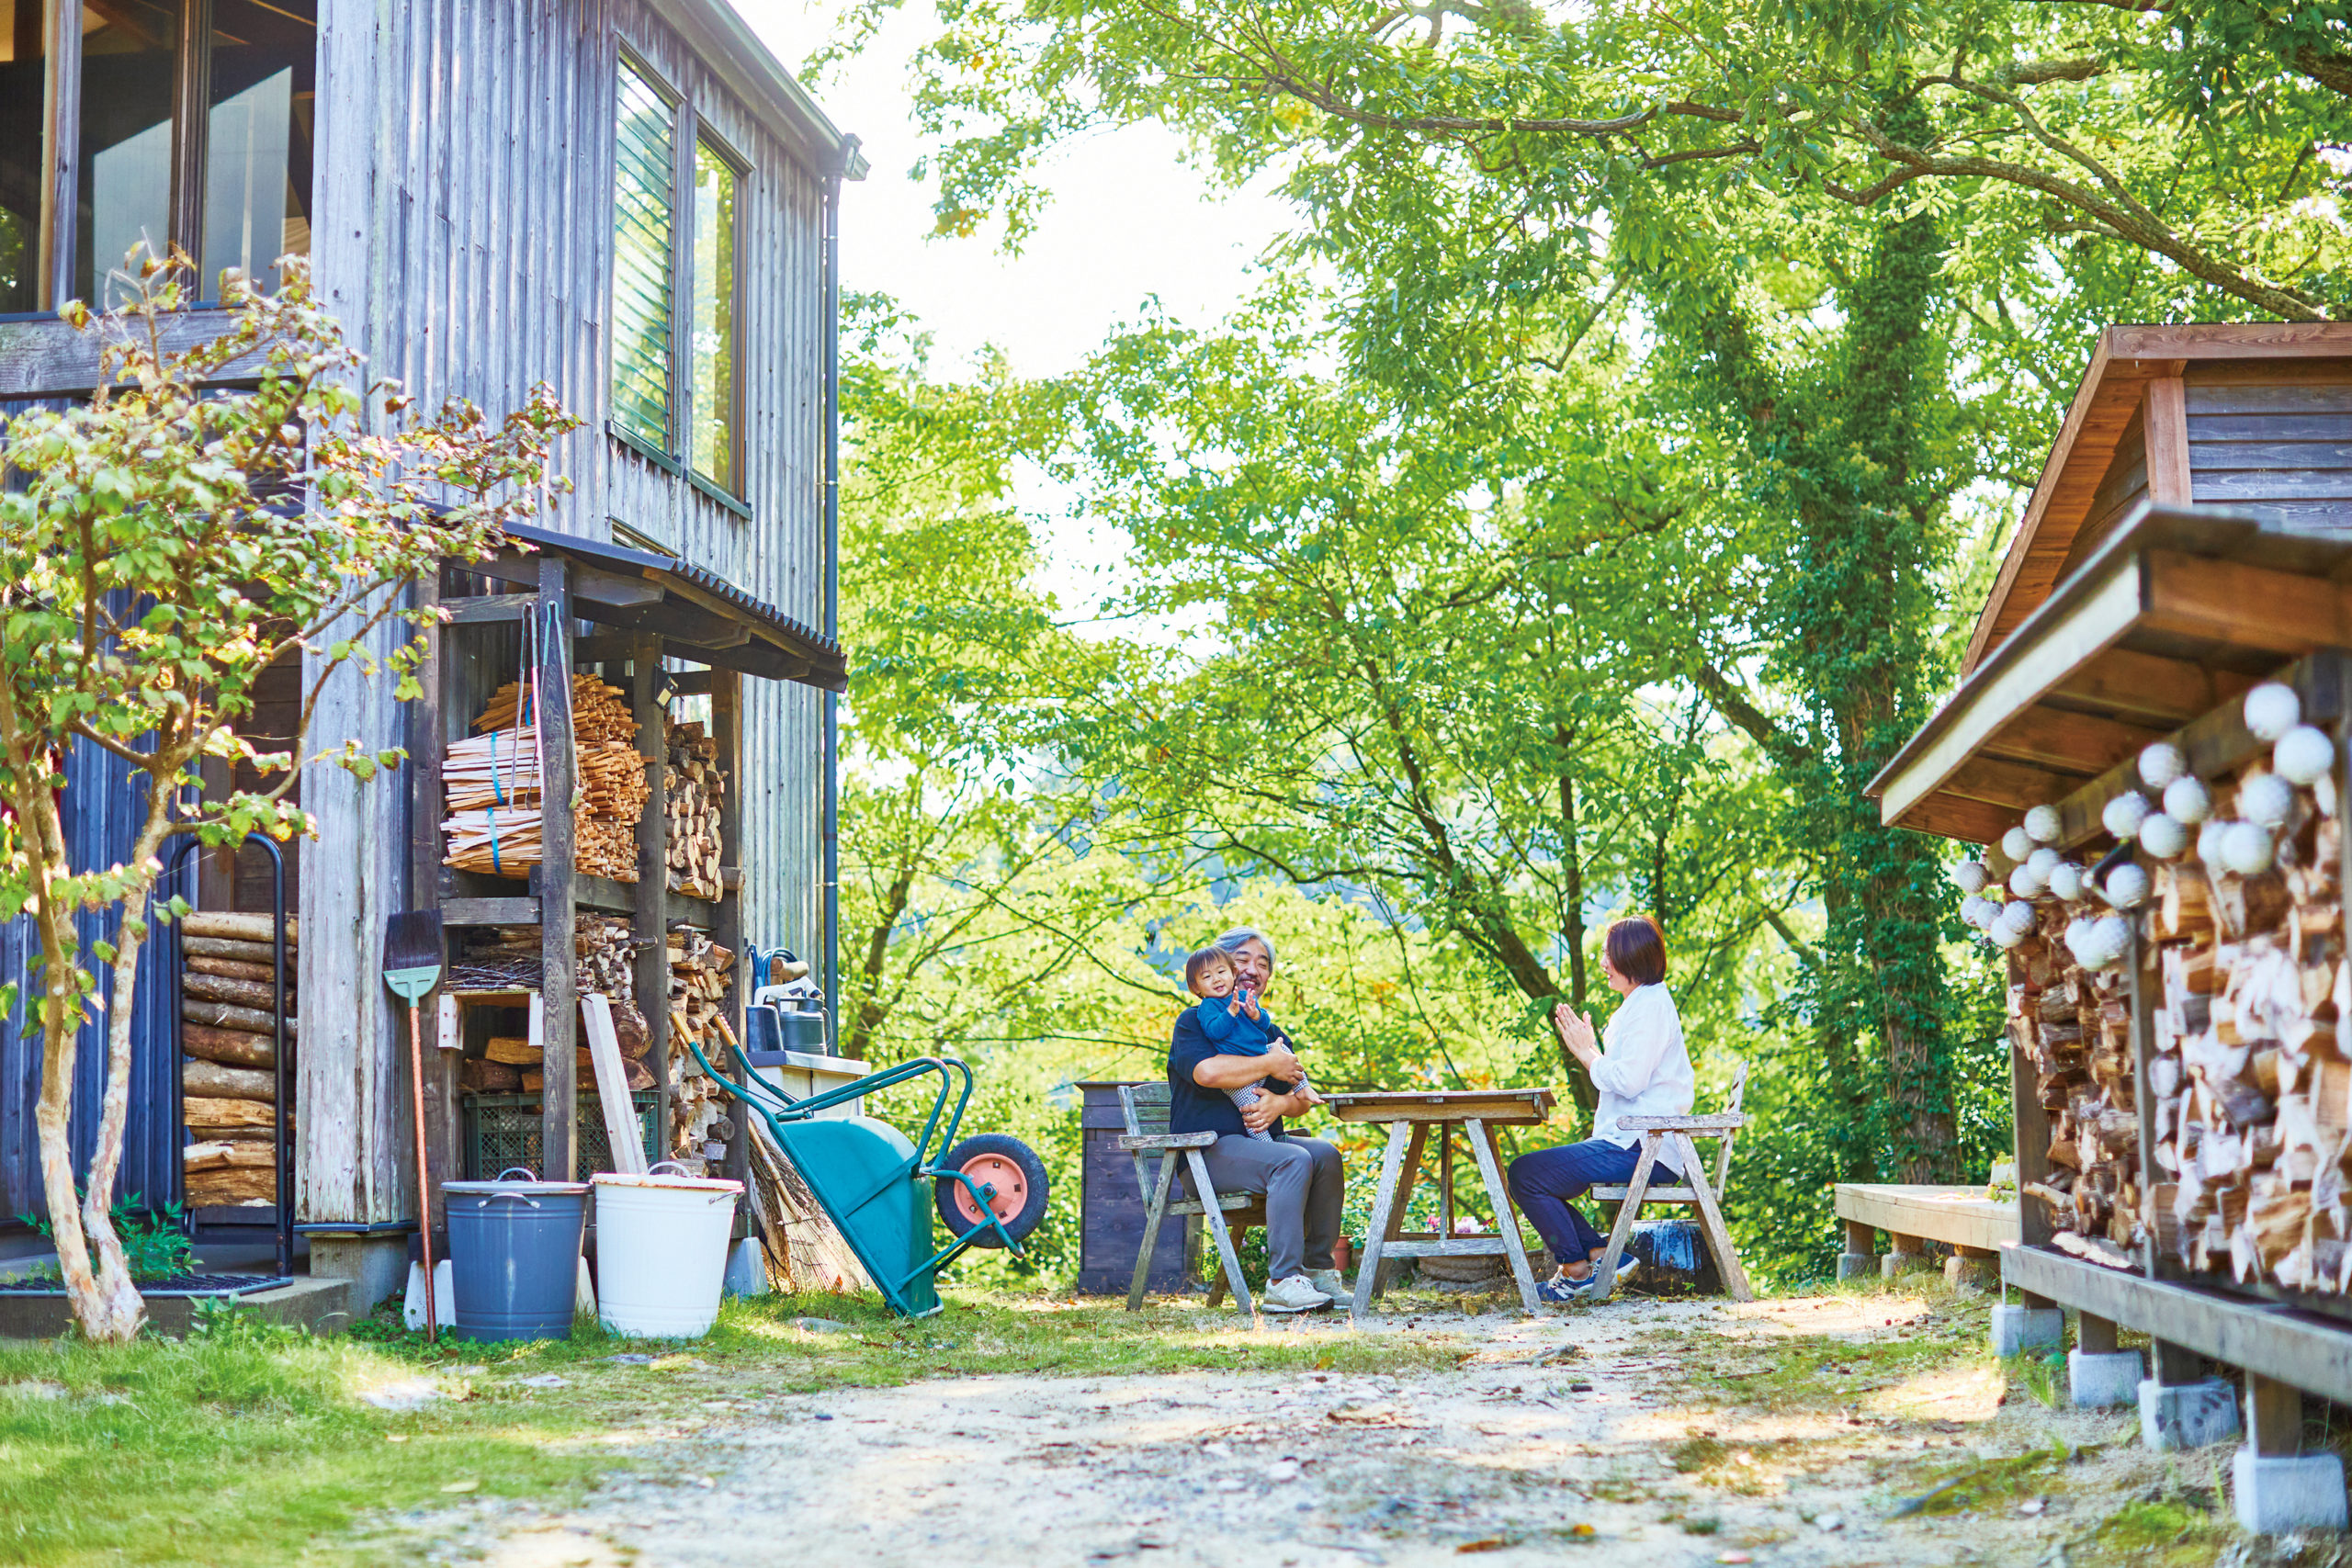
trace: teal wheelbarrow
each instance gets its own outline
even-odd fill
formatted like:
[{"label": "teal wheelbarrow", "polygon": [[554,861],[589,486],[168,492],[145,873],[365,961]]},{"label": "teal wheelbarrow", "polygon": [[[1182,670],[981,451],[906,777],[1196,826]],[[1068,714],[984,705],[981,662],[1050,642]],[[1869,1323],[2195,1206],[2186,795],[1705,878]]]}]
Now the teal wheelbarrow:
[{"label": "teal wheelbarrow", "polygon": [[[920,1057],[820,1094],[796,1099],[759,1077],[740,1046],[731,1051],[743,1074],[740,1080],[720,1073],[691,1040],[688,1046],[702,1067],[731,1098],[760,1117],[895,1314],[911,1318],[938,1313],[936,1272],[970,1247],[1002,1247],[1020,1257],[1022,1242],[1045,1218],[1050,1185],[1043,1163],[1025,1143],[1004,1134],[985,1134],[956,1141],[974,1082],[969,1066],[954,1058]],[[940,1081],[921,1136],[913,1143],[889,1123],[863,1115],[820,1119],[818,1113],[932,1074]],[[933,1209],[954,1239],[934,1251]]]}]

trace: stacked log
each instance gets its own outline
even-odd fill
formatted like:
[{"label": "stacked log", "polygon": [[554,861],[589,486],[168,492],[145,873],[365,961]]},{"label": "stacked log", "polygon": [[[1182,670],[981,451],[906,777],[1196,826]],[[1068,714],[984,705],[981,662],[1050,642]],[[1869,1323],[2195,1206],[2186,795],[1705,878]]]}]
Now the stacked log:
[{"label": "stacked log", "polygon": [[[577,992],[606,996],[633,1090],[654,1088],[655,1080],[643,1060],[650,1047],[650,1029],[635,998],[634,957],[639,945],[628,919],[582,912],[575,920]],[[540,929],[534,925],[485,928],[469,935],[450,970],[450,985],[464,991],[539,990],[544,975]],[[534,1092],[541,1087],[540,1052],[520,1037],[493,1039],[485,1056],[468,1058],[459,1068],[460,1089],[480,1093]],[[586,1046],[578,1050],[582,1091],[594,1093],[596,1083]]]},{"label": "stacked log", "polygon": [[[2149,1089],[2154,1102],[2154,1161],[2160,1173],[2143,1218],[2161,1248],[2193,1270],[2228,1273],[2233,1280],[2341,1293],[2352,1285],[2352,1213],[2346,1209],[2344,1170],[2352,1073],[2338,1042],[2337,1021],[2347,1010],[2339,873],[2343,845],[2330,784],[2295,790],[2292,810],[2277,829],[2271,865],[2253,873],[2189,864],[2162,867],[2154,926],[2162,948],[2162,1002],[2154,1024]],[[2238,809],[2241,780],[2214,788],[2217,817]]]},{"label": "stacked log", "polygon": [[2129,1267],[2141,1197],[2138,1178],[2138,1124],[2132,1062],[2127,980],[2121,970],[2086,968],[2053,932],[2087,911],[2063,904],[2041,915],[2034,931],[2012,949],[2008,1029],[2013,1044],[2032,1068],[2036,1099],[2050,1122],[2049,1172],[2043,1179],[2022,1184],[2023,1194],[2046,1205],[2065,1249],[2117,1267]]},{"label": "stacked log", "polygon": [[667,1157],[680,1160],[698,1173],[733,1131],[724,1115],[722,1093],[695,1060],[686,1043],[693,1041],[714,1065],[724,1065],[736,1038],[727,1012],[728,974],[736,955],[695,928],[679,926],[668,936],[670,1034],[668,1063],[671,1111]]},{"label": "stacked log", "polygon": [[[473,725],[480,734],[449,745],[444,756],[446,865],[494,875],[525,877],[542,857],[540,827],[542,805],[536,725],[516,725],[516,687],[512,683],[498,692]],[[651,793],[636,743],[637,726],[618,691],[593,675],[574,678],[573,716],[577,793],[573,816],[575,868],[585,873],[632,884],[639,877],[636,829]]]},{"label": "stacked log", "polygon": [[[181,917],[175,924],[181,959],[182,1118],[192,1141],[183,1147],[184,1191],[187,1206],[269,1205],[277,1201],[275,1164],[277,991],[274,985],[273,919],[269,916],[201,911]],[[297,1032],[294,993],[298,923],[287,921],[285,1022],[289,1050]]]},{"label": "stacked log", "polygon": [[667,728],[667,764],[665,770],[668,889],[715,901],[722,896],[720,815],[725,800],[726,777],[718,764],[718,747],[701,724],[671,722]]},{"label": "stacked log", "polygon": [[[2180,748],[2162,742],[2142,753],[2137,771],[2150,793],[2126,792],[2103,807],[2103,827],[2130,854],[2108,854],[2095,869],[2068,862],[2051,846],[2064,826],[2057,811],[2041,806],[2005,837],[1999,860],[1957,867],[1965,919],[2011,954],[2007,1030],[2050,1126],[2049,1174],[2020,1186],[2027,1200],[2045,1205],[2059,1248],[2115,1268],[2134,1267],[2144,1247],[2190,1271],[2290,1290],[2352,1293],[2352,1208],[2345,1194],[2352,1131],[2352,972],[2346,970],[2335,741],[2299,719],[2296,693],[2269,683],[2246,694],[2245,728],[2268,747],[2222,777],[2196,776]],[[2145,1081],[2134,1081],[2128,964],[2138,936],[2147,1048]],[[2140,1145],[2143,1111],[2149,1131],[2143,1182]]]}]

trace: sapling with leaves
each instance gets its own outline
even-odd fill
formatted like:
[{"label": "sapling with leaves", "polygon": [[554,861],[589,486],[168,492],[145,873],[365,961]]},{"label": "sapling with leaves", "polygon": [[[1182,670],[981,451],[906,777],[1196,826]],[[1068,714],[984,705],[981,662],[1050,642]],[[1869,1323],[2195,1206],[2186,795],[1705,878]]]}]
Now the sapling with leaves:
[{"label": "sapling with leaves", "polygon": [[[40,934],[39,993],[28,1013],[42,1044],[42,1087],[36,1115],[46,1197],[63,1280],[78,1327],[94,1341],[128,1340],[144,1315],[121,1237],[109,1215],[128,1119],[133,989],[153,916],[186,912],[178,897],[151,905],[167,837],[193,829],[206,844],[233,845],[254,831],[288,840],[313,828],[290,794],[303,766],[323,761],[368,780],[402,756],[309,733],[322,684],[345,668],[394,680],[399,698],[417,696],[421,639],[379,656],[374,634],[392,622],[420,626],[438,612],[410,607],[406,585],[445,559],[481,560],[503,544],[503,526],[538,515],[565,485],[548,474],[550,440],[578,424],[543,384],[502,422],[458,400],[423,418],[396,382],[368,380],[364,360],[316,299],[303,258],[285,258],[274,292],[229,272],[220,288],[229,330],[194,347],[167,348],[165,328],[195,295],[188,258],[132,253],[113,282],[125,302],[101,314],[77,300],[60,312],[99,355],[98,389],[85,406],[17,416],[0,452],[25,481],[0,507],[0,919],[30,914]],[[78,747],[108,754],[146,782],[143,815],[120,863],[85,865],[64,829],[69,756]],[[107,1059],[96,1147],[79,1191],[68,1136],[79,1032],[101,985],[91,964],[105,966]],[[266,670],[299,658],[305,684],[291,747],[265,753],[237,732]],[[120,911],[109,939],[82,943],[74,918],[80,910]],[[199,772],[209,759],[256,786],[206,795]]]}]

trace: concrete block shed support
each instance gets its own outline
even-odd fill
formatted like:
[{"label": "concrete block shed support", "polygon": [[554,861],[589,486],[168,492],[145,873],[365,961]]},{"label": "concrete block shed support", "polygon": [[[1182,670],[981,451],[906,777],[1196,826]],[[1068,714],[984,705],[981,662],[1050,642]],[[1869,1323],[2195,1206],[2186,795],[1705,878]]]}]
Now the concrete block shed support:
[{"label": "concrete block shed support", "polygon": [[2118,1350],[2116,1325],[2109,1320],[2083,1312],[2078,1318],[2077,1347],[2068,1356],[2068,1382],[2070,1401],[2078,1407],[2093,1408],[2132,1405],[2136,1401],[2143,1372],[2142,1356],[2135,1350]]},{"label": "concrete block shed support", "polygon": [[309,1237],[312,1277],[336,1277],[351,1280],[354,1315],[364,1317],[381,1301],[404,1292],[407,1280],[410,1241],[408,1234],[313,1233]]},{"label": "concrete block shed support", "polygon": [[1890,1251],[1878,1260],[1883,1278],[1893,1280],[1908,1271],[1933,1267],[1927,1242],[1922,1237],[1889,1232]]},{"label": "concrete block shed support", "polygon": [[2000,1290],[2001,1280],[1998,1258],[1996,1254],[1979,1248],[1957,1246],[1952,1254],[1944,1260],[1944,1272],[1947,1282],[1954,1288],[1993,1292]]},{"label": "concrete block shed support", "polygon": [[2030,1350],[2061,1348],[2064,1342],[2064,1314],[2051,1299],[2020,1290],[2021,1305],[1997,1304],[1993,1308],[1990,1336],[1991,1348],[1995,1356],[2007,1359]]},{"label": "concrete block shed support", "polygon": [[2140,1384],[2139,1396],[2143,1444],[2154,1452],[2197,1449],[2237,1436],[2239,1427],[2234,1387],[2225,1379],[2202,1376],[2199,1357],[2179,1346],[2159,1340],[2152,1342],[2151,1376]]},{"label": "concrete block shed support", "polygon": [[1860,1221],[1847,1220],[1843,1222],[1846,1247],[1838,1261],[1836,1277],[1840,1280],[1873,1276],[1879,1272],[1880,1262],[1875,1245],[1876,1232],[1872,1225]]},{"label": "concrete block shed support", "polygon": [[2301,1451],[2301,1393],[2293,1386],[2249,1372],[2245,1378],[2247,1440],[2234,1454],[2232,1469],[2233,1502],[2238,1523],[2250,1532],[2274,1534],[2301,1529],[2343,1530],[2348,1520],[2343,1461],[2333,1453]]}]

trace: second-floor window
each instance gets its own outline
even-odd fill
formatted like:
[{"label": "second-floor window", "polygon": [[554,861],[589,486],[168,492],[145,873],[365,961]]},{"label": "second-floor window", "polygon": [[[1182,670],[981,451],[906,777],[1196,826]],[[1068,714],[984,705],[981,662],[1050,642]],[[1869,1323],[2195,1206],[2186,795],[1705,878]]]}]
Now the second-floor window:
[{"label": "second-floor window", "polygon": [[[74,297],[98,303],[114,295],[107,281],[135,243],[160,256],[175,243],[196,257],[200,297],[217,298],[221,270],[233,266],[266,283],[278,255],[309,253],[317,40],[315,0],[0,0],[0,312],[46,310]],[[48,62],[65,27],[81,62],[69,79],[52,85]],[[73,201],[60,204],[40,172],[49,155],[74,169]]]},{"label": "second-floor window", "polygon": [[613,224],[611,421],[615,431],[734,497],[742,491],[740,279],[737,265],[741,164],[696,118],[692,107],[636,61],[624,57],[619,66],[616,95]]},{"label": "second-floor window", "polygon": [[676,107],[632,62],[624,60],[619,70],[616,134],[612,304],[612,420],[620,430],[664,454],[673,451],[673,390],[671,363],[673,316],[674,140]]}]

